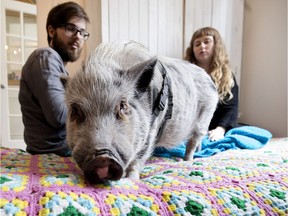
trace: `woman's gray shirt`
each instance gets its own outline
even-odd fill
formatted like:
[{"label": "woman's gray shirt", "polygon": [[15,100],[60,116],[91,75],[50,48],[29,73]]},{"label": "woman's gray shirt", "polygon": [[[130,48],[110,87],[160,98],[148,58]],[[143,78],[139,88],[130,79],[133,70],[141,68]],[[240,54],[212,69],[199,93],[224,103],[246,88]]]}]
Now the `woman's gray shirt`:
[{"label": "woman's gray shirt", "polygon": [[60,75],[68,75],[62,60],[59,54],[51,48],[41,48],[34,51],[29,57],[22,69],[22,73],[20,82],[19,101],[21,106],[22,118],[24,125],[24,139],[27,146],[27,152],[34,154],[53,153],[64,156],[69,150],[66,141],[66,127],[65,127],[67,112],[66,106],[64,102],[64,95],[65,91],[64,86],[60,79]]}]

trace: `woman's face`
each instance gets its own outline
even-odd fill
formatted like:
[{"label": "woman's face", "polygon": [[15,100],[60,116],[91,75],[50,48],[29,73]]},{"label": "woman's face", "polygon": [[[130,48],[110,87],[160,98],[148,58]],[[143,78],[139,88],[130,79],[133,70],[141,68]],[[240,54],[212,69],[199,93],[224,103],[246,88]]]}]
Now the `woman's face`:
[{"label": "woman's face", "polygon": [[193,44],[193,50],[194,54],[199,66],[210,66],[214,52],[214,40],[213,36],[202,36],[198,38],[197,37]]}]

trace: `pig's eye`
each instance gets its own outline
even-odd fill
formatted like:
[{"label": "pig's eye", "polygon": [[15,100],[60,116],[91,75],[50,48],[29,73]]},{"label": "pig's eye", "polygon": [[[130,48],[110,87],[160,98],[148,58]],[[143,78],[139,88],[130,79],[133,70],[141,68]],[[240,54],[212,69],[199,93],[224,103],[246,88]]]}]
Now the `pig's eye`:
[{"label": "pig's eye", "polygon": [[71,121],[77,121],[75,122],[79,124],[83,122],[84,122],[85,118],[85,114],[84,114],[83,110],[80,109],[78,105],[74,104],[71,107],[71,113],[70,117]]},{"label": "pig's eye", "polygon": [[123,99],[123,101],[122,99],[118,105],[117,104],[116,111],[116,115],[118,119],[124,119],[125,117],[125,116],[129,115],[131,111],[130,112],[129,106],[127,100]]}]

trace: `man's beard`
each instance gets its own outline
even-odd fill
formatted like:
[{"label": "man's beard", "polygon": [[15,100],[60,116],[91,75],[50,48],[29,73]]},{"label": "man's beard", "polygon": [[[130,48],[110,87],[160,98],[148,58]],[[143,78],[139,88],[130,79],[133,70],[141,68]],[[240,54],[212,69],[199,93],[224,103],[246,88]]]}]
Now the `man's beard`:
[{"label": "man's beard", "polygon": [[81,47],[76,53],[69,50],[67,46],[59,39],[57,35],[56,34],[52,41],[52,45],[54,50],[58,52],[58,53],[61,57],[64,62],[73,62],[79,59],[81,52]]}]

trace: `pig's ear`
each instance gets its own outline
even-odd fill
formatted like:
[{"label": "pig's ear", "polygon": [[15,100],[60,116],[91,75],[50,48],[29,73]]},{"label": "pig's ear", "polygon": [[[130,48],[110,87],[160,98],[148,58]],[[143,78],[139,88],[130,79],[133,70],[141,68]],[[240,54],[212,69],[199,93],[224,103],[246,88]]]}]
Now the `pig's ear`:
[{"label": "pig's ear", "polygon": [[138,93],[142,93],[145,92],[151,81],[153,77],[154,71],[155,66],[157,62],[157,58],[155,57],[154,57],[150,59],[149,60],[142,63],[140,63],[137,65],[128,70],[128,73],[134,74],[133,75],[136,80],[136,88]]},{"label": "pig's ear", "polygon": [[61,81],[65,89],[66,89],[67,83],[69,82],[70,78],[69,76],[65,75],[61,75],[60,78]]}]

